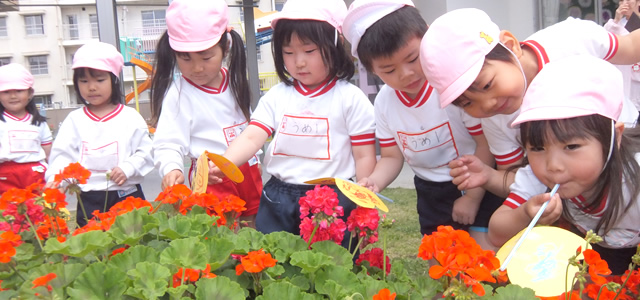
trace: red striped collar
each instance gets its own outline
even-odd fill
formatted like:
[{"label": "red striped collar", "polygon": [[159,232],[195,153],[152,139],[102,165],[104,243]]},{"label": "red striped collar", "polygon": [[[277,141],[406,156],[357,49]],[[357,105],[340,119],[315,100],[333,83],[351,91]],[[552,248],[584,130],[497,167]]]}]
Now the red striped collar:
[{"label": "red striped collar", "polygon": [[204,92],[211,94],[219,94],[224,92],[227,88],[229,84],[228,76],[228,72],[226,68],[221,68],[222,80],[220,86],[216,88],[217,87],[212,87],[204,85],[199,85],[190,80],[186,77],[182,77],[190,84]]},{"label": "red striped collar", "polygon": [[522,42],[522,45],[527,46],[534,51],[535,55],[537,56],[538,62],[538,72],[540,72],[545,64],[549,63],[550,60],[546,51],[539,43],[533,40],[529,40]]},{"label": "red striped collar", "polygon": [[83,108],[84,113],[92,120],[98,122],[105,122],[109,120],[114,118],[117,115],[123,110],[124,106],[123,104],[118,104],[118,105],[114,110],[102,117],[99,117],[92,112],[86,107]]},{"label": "red striped collar", "polygon": [[22,118],[19,118],[12,114],[4,110],[3,115],[6,117],[14,121],[25,122],[27,122],[31,120],[32,116],[30,113],[26,113]]},{"label": "red striped collar", "polygon": [[400,91],[398,90],[394,90],[397,96],[401,103],[408,107],[418,108],[427,102],[433,92],[433,88],[426,79],[425,82],[415,98],[413,99],[405,92]]},{"label": "red striped collar", "polygon": [[603,214],[607,205],[608,197],[608,191],[605,191],[605,195],[602,200],[599,206],[594,208],[587,208],[587,206],[586,199],[581,195],[578,196],[574,198],[569,199],[572,203],[576,205],[580,210],[587,214],[597,217],[602,217]]},{"label": "red striped collar", "polygon": [[316,97],[322,95],[326,93],[333,88],[336,84],[338,79],[336,77],[328,79],[322,83],[312,90],[310,90],[303,84],[296,80],[292,81],[297,92],[304,96],[311,97],[311,98]]}]

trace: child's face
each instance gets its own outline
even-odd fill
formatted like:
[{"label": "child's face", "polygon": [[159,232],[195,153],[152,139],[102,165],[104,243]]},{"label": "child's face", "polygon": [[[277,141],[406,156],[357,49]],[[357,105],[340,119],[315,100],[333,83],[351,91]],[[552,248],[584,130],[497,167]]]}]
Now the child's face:
[{"label": "child's face", "polygon": [[110,103],[112,94],[111,85],[112,85],[111,80],[110,72],[98,70],[85,70],[84,76],[78,77],[78,89],[83,99],[91,106],[98,107]]},{"label": "child's face", "polygon": [[420,44],[421,40],[417,37],[412,37],[406,44],[391,55],[387,57],[379,57],[372,60],[372,71],[386,84],[394,89],[408,93],[410,97],[415,97],[419,92],[426,80],[422,70],[419,58],[420,50]]},{"label": "child's face", "polygon": [[190,52],[189,55],[176,55],[177,65],[182,75],[197,84],[203,86],[207,86],[216,88],[220,86],[222,79],[222,75],[221,70],[224,54],[220,45],[216,43],[216,45],[206,50],[199,52]]},{"label": "child's face", "polygon": [[5,109],[5,111],[11,114],[16,116],[24,114],[25,108],[29,102],[32,95],[31,89],[26,89],[24,90],[12,90],[0,91],[0,102]]},{"label": "child's face", "polygon": [[282,53],[285,66],[290,75],[297,80],[310,89],[314,89],[327,79],[329,73],[329,69],[324,63],[321,50],[316,44],[309,41],[304,41],[299,38],[295,31],[291,36],[290,44],[285,44],[282,49]]},{"label": "child's face", "polygon": [[[549,138],[543,147],[537,148],[526,145],[527,156],[533,172],[539,180],[547,186],[551,187],[558,183],[560,186],[558,193],[563,199],[573,198],[579,195],[586,197],[590,197],[594,186],[604,166],[602,144],[593,138],[586,139],[580,138],[576,138],[564,143],[559,141],[555,138]],[[548,131],[547,134],[553,136],[552,132]]]},{"label": "child's face", "polygon": [[519,66],[513,63],[497,60],[486,60],[477,78],[455,103],[464,109],[467,114],[477,118],[486,118],[501,114],[507,115],[515,112],[520,108],[525,89],[524,78]]}]

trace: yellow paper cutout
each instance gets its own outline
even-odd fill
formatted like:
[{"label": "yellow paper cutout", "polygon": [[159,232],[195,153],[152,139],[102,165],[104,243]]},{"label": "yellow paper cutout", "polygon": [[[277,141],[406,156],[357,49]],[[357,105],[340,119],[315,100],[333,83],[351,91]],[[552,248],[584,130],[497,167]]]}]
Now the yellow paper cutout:
[{"label": "yellow paper cutout", "polygon": [[368,189],[353,182],[345,180],[339,178],[335,178],[336,185],[349,199],[360,206],[368,208],[372,208],[376,207],[385,212],[388,212],[388,208],[381,200],[377,195]]},{"label": "yellow paper cutout", "polygon": [[212,153],[205,151],[208,157],[220,170],[223,174],[231,180],[237,183],[243,182],[244,176],[237,166],[230,161],[226,158],[218,154]]},{"label": "yellow paper cutout", "polygon": [[307,184],[322,185],[335,185],[335,179],[330,177],[326,177],[328,178],[320,178],[307,181],[303,182]]},{"label": "yellow paper cutout", "polygon": [[[575,254],[579,246],[584,250],[587,243],[583,238],[562,228],[549,226],[537,226],[532,229],[515,254],[506,269],[510,282],[524,287],[528,287],[534,290],[537,296],[548,297],[558,296],[567,290],[571,290],[572,275],[565,280],[567,271],[568,259]],[[496,253],[496,257],[503,263],[520,236],[524,233],[524,229],[504,244]],[[574,274],[579,270],[576,266],[569,266],[568,274]]]},{"label": "yellow paper cutout", "polygon": [[207,188],[208,180],[208,175],[209,169],[207,155],[204,153],[200,155],[196,162],[195,175],[193,179],[191,188],[194,193],[205,193]]}]

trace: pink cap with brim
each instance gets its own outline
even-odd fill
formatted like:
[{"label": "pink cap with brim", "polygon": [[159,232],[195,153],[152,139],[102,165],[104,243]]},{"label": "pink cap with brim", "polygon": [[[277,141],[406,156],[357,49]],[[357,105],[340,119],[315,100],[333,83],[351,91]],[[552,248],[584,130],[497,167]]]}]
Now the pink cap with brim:
[{"label": "pink cap with brim", "polygon": [[440,96],[440,104],[443,109],[466,91],[476,79],[484,63],[486,55],[499,43],[500,29],[489,17],[486,13],[481,10],[473,8],[465,8],[451,11],[436,19],[430,26],[421,42],[420,59],[424,73],[429,83],[435,87]]},{"label": "pink cap with brim", "polygon": [[544,120],[564,119],[597,114],[617,121],[621,113],[624,99],[622,74],[615,66],[599,58],[583,55],[579,55],[548,63],[536,76],[532,81],[523,99],[519,116],[511,123],[512,128],[525,122]]},{"label": "pink cap with brim", "polygon": [[271,22],[271,27],[275,29],[277,22],[282,19],[301,20],[310,20],[323,21],[328,23],[338,30],[338,32],[342,32],[342,24],[347,11],[346,3],[342,0],[288,0],[284,5],[282,11],[278,13]]},{"label": "pink cap with brim", "polygon": [[228,18],[228,8],[227,3],[223,0],[173,0],[167,9],[165,18],[167,26],[167,31],[169,38],[169,44],[173,50],[181,52],[198,52],[206,50],[212,47],[218,43],[222,35],[227,32]]},{"label": "pink cap with brim", "polygon": [[357,58],[358,56],[357,50],[359,42],[368,28],[381,19],[386,16],[405,6],[414,6],[413,2],[409,0],[356,0],[350,5],[342,26],[344,36],[352,44],[351,51],[353,56]]},{"label": "pink cap with brim", "polygon": [[0,67],[0,91],[17,90],[24,90],[32,88],[34,81],[33,75],[23,66],[15,63],[11,63]]},{"label": "pink cap with brim", "polygon": [[83,68],[88,68],[110,72],[114,74],[117,78],[119,76],[124,64],[124,60],[121,54],[113,45],[101,42],[92,42],[84,45],[77,50],[73,57],[72,69]]}]

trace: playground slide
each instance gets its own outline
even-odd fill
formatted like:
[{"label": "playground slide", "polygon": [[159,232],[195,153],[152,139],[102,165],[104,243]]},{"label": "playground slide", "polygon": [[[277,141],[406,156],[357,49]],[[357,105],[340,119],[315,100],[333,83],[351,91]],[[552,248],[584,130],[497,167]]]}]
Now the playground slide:
[{"label": "playground slide", "polygon": [[[142,60],[132,57],[129,61],[136,66],[137,66],[147,73],[147,79],[142,83],[138,85],[138,94],[145,90],[149,88],[151,84],[152,73],[153,71],[152,66],[148,63]],[[135,91],[130,93],[125,96],[125,103],[129,103],[129,101],[135,97]]]}]

